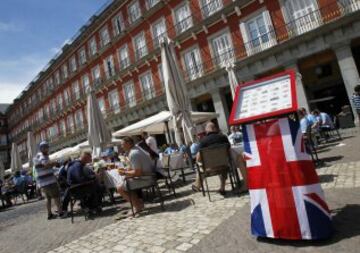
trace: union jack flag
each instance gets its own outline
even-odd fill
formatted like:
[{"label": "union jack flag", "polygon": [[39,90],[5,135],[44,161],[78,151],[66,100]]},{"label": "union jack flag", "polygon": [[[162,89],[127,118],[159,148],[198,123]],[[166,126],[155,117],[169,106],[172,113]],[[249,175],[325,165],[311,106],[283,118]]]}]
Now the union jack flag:
[{"label": "union jack flag", "polygon": [[297,240],[302,239],[326,239],[332,234],[332,228],[330,212],[326,203],[324,197],[314,165],[304,146],[302,134],[300,128],[299,122],[286,118],[270,120],[260,124],[249,124],[243,126],[244,152],[248,170],[248,183],[251,201],[251,229],[254,236]]}]

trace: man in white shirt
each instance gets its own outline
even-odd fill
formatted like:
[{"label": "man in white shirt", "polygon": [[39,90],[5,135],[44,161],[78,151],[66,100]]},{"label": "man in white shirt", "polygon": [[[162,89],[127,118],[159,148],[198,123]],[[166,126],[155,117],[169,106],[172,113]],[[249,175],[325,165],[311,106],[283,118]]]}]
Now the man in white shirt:
[{"label": "man in white shirt", "polygon": [[148,133],[143,131],[142,136],[146,143],[155,153],[159,154],[159,151],[156,139],[152,136],[148,135]]}]

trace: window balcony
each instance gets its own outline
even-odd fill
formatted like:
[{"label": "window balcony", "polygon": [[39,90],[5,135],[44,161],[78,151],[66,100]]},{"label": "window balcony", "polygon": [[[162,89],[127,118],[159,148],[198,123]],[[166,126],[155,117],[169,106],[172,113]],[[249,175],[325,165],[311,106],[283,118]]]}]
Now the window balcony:
[{"label": "window balcony", "polygon": [[189,16],[185,18],[177,23],[175,25],[176,34],[178,35],[184,32],[193,26],[193,19],[192,15],[189,15]]},{"label": "window balcony", "polygon": [[135,52],[135,56],[136,60],[140,60],[142,57],[146,56],[148,52],[147,50],[147,46],[143,46],[145,47],[138,48]]},{"label": "window balcony", "polygon": [[155,97],[155,92],[153,88],[146,88],[148,89],[144,89],[143,92],[143,96],[145,100],[149,100]]},{"label": "window balcony", "polygon": [[130,63],[130,58],[128,57],[129,58],[124,58],[124,59],[119,61],[120,65],[120,69],[122,70],[126,70],[125,69],[130,66],[131,62]]},{"label": "window balcony", "polygon": [[213,0],[202,6],[201,10],[204,18],[206,18],[210,16],[221,9],[222,9],[223,5],[222,0]]},{"label": "window balcony", "polygon": [[155,49],[160,47],[160,44],[163,40],[164,39],[167,37],[167,33],[166,31],[162,33],[155,37],[154,36],[153,43]]}]

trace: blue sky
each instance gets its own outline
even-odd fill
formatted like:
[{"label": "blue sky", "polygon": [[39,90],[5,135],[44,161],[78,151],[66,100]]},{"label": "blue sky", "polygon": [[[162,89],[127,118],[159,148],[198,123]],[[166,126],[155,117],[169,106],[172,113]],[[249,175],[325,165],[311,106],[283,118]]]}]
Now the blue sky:
[{"label": "blue sky", "polygon": [[27,85],[59,50],[66,41],[71,38],[104,3],[108,2],[108,0],[0,0],[0,103],[11,103],[21,92]]}]

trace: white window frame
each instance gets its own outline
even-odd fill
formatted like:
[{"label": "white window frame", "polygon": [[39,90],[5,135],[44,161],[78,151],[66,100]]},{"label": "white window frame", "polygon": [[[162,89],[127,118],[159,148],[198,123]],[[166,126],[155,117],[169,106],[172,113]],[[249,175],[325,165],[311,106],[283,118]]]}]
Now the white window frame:
[{"label": "white window frame", "polygon": [[77,129],[81,129],[84,128],[84,117],[82,109],[78,109],[74,114],[75,118],[75,125]]},{"label": "white window frame", "polygon": [[62,119],[59,123],[59,133],[60,131],[59,135],[60,133],[63,137],[66,133],[66,124],[64,119]]},{"label": "white window frame", "polygon": [[[148,54],[148,50],[146,42],[145,32],[143,31],[139,33],[134,37],[133,38],[133,43],[135,51],[136,60],[138,60],[144,57]],[[136,42],[139,37],[143,38],[144,44],[141,48],[138,48]],[[141,52],[141,55],[138,53]],[[139,51],[140,50],[142,51]]]},{"label": "white window frame", "polygon": [[[268,10],[263,8],[262,8],[245,19],[241,20],[240,23],[240,31],[242,36],[246,51],[248,56],[250,56],[257,53],[267,49],[277,44],[276,36],[274,31],[272,22],[270,14]],[[251,40],[251,37],[250,32],[248,28],[248,23],[257,19],[261,15],[264,21],[266,30],[266,34],[268,38],[268,42],[261,42],[263,36],[261,36],[261,35],[257,37],[260,43],[255,45],[254,44],[254,40]]]},{"label": "white window frame", "polygon": [[[114,113],[119,113],[120,111],[120,100],[119,93],[117,89],[114,89],[108,93],[108,97],[110,108]],[[114,101],[115,96],[116,98]],[[115,95],[116,93],[116,97]]]},{"label": "white window frame", "polygon": [[91,56],[93,56],[97,54],[98,50],[98,48],[96,38],[94,35],[89,41],[89,51]]},{"label": "white window frame", "polygon": [[74,116],[73,114],[69,114],[68,116],[67,114],[66,122],[67,120],[66,124],[67,122],[67,127],[71,133],[74,133],[75,131],[75,127]]},{"label": "white window frame", "polygon": [[[140,85],[143,96],[146,99],[144,100],[149,100],[155,97],[155,92],[153,79],[152,74],[153,73],[149,70],[140,75],[139,78]],[[147,77],[151,77],[147,80],[149,80],[149,87],[145,87],[147,88],[145,89],[144,85],[147,84],[142,81],[146,79],[142,79]]]},{"label": "white window frame", "polygon": [[[128,107],[132,107],[136,106],[136,95],[135,91],[134,82],[130,81],[123,85],[123,92],[125,100],[125,102]],[[127,87],[131,87],[133,95],[134,96],[130,97],[128,96],[126,90],[127,92]]]},{"label": "white window frame", "polygon": [[62,94],[60,93],[57,97],[57,104],[60,111],[63,110],[64,106]]},{"label": "white window frame", "polygon": [[[234,59],[234,48],[232,40],[232,37],[229,28],[226,28],[216,33],[208,38],[208,42],[210,46],[210,49],[212,57],[215,61],[214,64],[219,65],[217,66],[223,67],[229,62],[233,61]],[[228,37],[228,41],[230,45],[230,48],[223,52],[220,52],[220,54],[214,50],[213,43],[214,40],[225,35]]]},{"label": "white window frame", "polygon": [[84,65],[87,61],[86,51],[85,47],[82,47],[79,51],[79,61],[80,65]]},{"label": "white window frame", "polygon": [[61,82],[60,74],[59,70],[57,70],[54,75],[55,79],[56,86],[57,84],[58,86]]},{"label": "white window frame", "polygon": [[77,68],[77,64],[75,55],[74,55],[70,58],[69,63],[70,67],[70,71],[73,73],[76,72]]},{"label": "white window frame", "polygon": [[121,34],[125,29],[124,19],[122,13],[120,12],[114,16],[112,20],[113,28],[113,33],[114,37],[115,37]]},{"label": "white window frame", "polygon": [[108,27],[106,24],[100,31],[101,45],[103,47],[104,47],[110,43],[111,41],[111,39]]},{"label": "white window frame", "polygon": [[81,98],[81,90],[80,85],[78,80],[77,80],[73,82],[72,85],[72,89],[74,96],[75,99],[78,100]]},{"label": "white window frame", "polygon": [[[203,69],[201,53],[198,44],[187,49],[181,53],[181,58],[184,69],[186,71],[187,75],[191,81],[203,76]],[[189,69],[189,66],[185,59],[185,56],[192,51],[196,51],[197,57],[199,58],[199,62],[196,62],[196,63],[195,67],[199,69],[196,71],[192,71],[192,69]]]},{"label": "white window frame", "polygon": [[63,79],[67,79],[69,75],[68,71],[68,67],[66,63],[64,65],[63,63],[61,70],[62,68],[62,73]]},{"label": "white window frame", "polygon": [[[83,75],[81,79],[82,80],[82,84],[85,92],[86,93],[88,89],[89,86],[90,88],[90,82],[89,73],[88,75],[87,73]],[[87,80],[87,82],[84,81]]]},{"label": "white window frame", "polygon": [[[105,99],[102,95],[101,97],[97,98],[97,100],[99,107],[100,110],[104,117],[105,116],[106,118],[106,112]],[[102,107],[101,105],[102,103]]]},{"label": "white window frame", "polygon": [[[123,70],[130,66],[131,63],[130,58],[128,46],[126,43],[125,45],[121,47],[118,49],[119,63],[120,69]],[[127,55],[126,59],[122,59],[121,53],[124,49],[126,51],[126,55]],[[124,63],[126,64],[123,64]]]},{"label": "white window frame", "polygon": [[146,0],[146,7],[148,10],[152,8],[158,3],[161,1],[159,0]]},{"label": "white window frame", "polygon": [[[100,65],[95,65],[97,66],[93,67],[91,71],[92,75],[92,76],[94,83],[99,82],[101,79],[101,74]],[[98,76],[94,75],[96,74],[94,73],[98,73]],[[95,70],[99,70],[97,71],[95,72]]]},{"label": "white window frame", "polygon": [[[116,73],[115,68],[114,59],[113,55],[111,55],[106,58],[105,58],[103,62],[106,78],[109,79],[114,76],[115,76]],[[109,63],[111,64],[108,64]]]},{"label": "white window frame", "polygon": [[199,0],[200,2],[201,11],[204,18],[208,18],[209,17],[215,13],[219,11],[223,8],[223,1],[221,0]]},{"label": "white window frame", "polygon": [[[186,0],[178,5],[173,9],[173,18],[175,26],[176,32],[178,34],[182,34],[180,33],[184,32],[189,29],[193,26],[193,22],[192,13],[188,2]],[[188,11],[188,16],[182,19],[183,20],[178,20],[177,12],[182,8],[186,8]]]},{"label": "white window frame", "polygon": [[[159,19],[152,23],[151,27],[151,31],[153,39],[154,47],[157,48],[160,46],[160,41],[161,43],[162,38],[166,38],[167,36],[167,29],[166,22],[164,17],[159,18]],[[155,29],[158,25],[162,25],[165,29],[166,30],[159,34],[155,34]],[[145,43],[146,45],[146,41],[145,39]]]},{"label": "white window frame", "polygon": [[[127,9],[128,13],[129,21],[130,24],[134,23],[139,20],[142,14],[141,11],[141,6],[139,1],[137,0],[136,0],[132,2],[128,5]],[[133,13],[131,10],[132,7],[134,6],[137,5],[138,11]],[[138,16],[134,16],[135,13]]]}]

